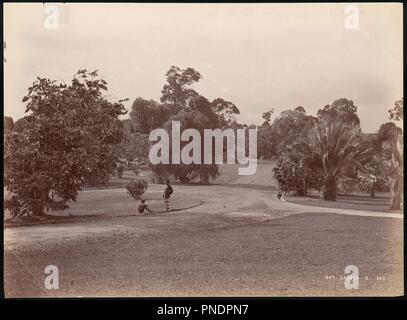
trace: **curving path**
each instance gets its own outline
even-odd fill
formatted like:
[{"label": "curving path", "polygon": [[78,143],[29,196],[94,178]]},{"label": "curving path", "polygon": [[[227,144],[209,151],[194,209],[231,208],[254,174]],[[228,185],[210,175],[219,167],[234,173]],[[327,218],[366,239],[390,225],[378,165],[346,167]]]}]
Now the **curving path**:
[{"label": "curving path", "polygon": [[[208,216],[228,219],[239,218],[251,219],[253,221],[267,221],[271,219],[286,217],[293,214],[314,213],[322,213],[369,217],[404,219],[402,214],[317,207],[279,201],[276,197],[276,192],[241,187],[215,186],[175,186],[176,198],[186,198],[189,209],[166,212],[161,211],[148,215],[134,214],[135,206],[132,202],[124,204],[121,208],[117,201],[109,201],[110,205],[104,205],[96,216],[92,215],[91,219],[86,219],[70,223],[52,224],[45,224],[7,228],[4,232],[4,245],[6,249],[23,246],[34,246],[38,243],[58,243],[62,241],[76,240],[82,237],[87,238],[138,230],[142,233],[152,229],[160,221],[159,226],[177,225],[186,221],[199,225],[199,218],[206,222]],[[94,202],[95,207],[99,205],[98,197],[106,197],[105,192],[112,198],[117,198],[125,193],[124,188],[107,190],[87,191],[83,192],[87,202]],[[83,204],[80,197],[78,203],[73,204],[70,209],[75,215],[75,210],[82,214],[87,211],[82,208]],[[159,185],[151,185],[149,192],[153,194],[159,194],[163,186]]]}]

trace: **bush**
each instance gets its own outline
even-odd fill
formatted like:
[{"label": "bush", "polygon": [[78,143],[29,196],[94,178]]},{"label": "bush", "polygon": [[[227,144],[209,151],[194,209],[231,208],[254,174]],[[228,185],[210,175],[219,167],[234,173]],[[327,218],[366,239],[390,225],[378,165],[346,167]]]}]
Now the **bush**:
[{"label": "bush", "polygon": [[142,197],[141,196],[147,189],[148,184],[147,183],[144,179],[139,179],[135,180],[131,180],[129,184],[126,186],[127,192],[130,195],[136,200],[138,200]]},{"label": "bush", "polygon": [[294,191],[296,196],[302,196],[306,195],[309,189],[321,190],[322,182],[322,178],[318,170],[313,169],[309,168],[302,163],[296,162],[291,161],[285,157],[282,157],[278,159],[276,167],[273,169],[275,177],[278,183],[279,187],[282,191]]}]

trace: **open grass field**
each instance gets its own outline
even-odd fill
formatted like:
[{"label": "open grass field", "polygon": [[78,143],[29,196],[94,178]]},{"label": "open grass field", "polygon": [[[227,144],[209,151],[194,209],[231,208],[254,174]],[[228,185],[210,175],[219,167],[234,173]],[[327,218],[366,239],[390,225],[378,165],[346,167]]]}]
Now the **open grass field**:
[{"label": "open grass field", "polygon": [[[61,240],[32,245],[5,251],[6,292],[8,296],[142,296],[318,296],[381,295],[395,296],[403,294],[402,279],[402,220],[344,216],[334,214],[306,213],[265,221],[259,221],[250,216],[243,219],[226,219],[220,216],[211,217],[202,212],[193,218],[180,213],[161,218],[146,218],[138,219],[128,217],[114,223],[115,229],[98,227],[97,234],[71,238],[64,233],[54,234]],[[43,267],[49,264],[60,266],[61,278],[60,291],[43,291]],[[361,278],[359,290],[348,291],[344,286],[344,268],[350,264],[358,266]],[[92,232],[96,225],[81,225]]]},{"label": "open grass field", "polygon": [[238,165],[227,165],[225,164],[220,166],[221,175],[213,183],[217,184],[248,185],[253,186],[268,187],[276,191],[276,186],[277,184],[274,178],[273,171],[275,165],[275,161],[265,160],[258,160],[256,173],[254,175],[244,176],[238,176]]}]

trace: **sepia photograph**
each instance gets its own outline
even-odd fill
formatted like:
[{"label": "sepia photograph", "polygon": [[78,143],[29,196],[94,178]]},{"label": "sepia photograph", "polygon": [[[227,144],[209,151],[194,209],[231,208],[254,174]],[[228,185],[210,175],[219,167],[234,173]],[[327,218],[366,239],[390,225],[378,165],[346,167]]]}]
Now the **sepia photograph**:
[{"label": "sepia photograph", "polygon": [[[3,294],[5,298],[80,298],[319,297],[404,297],[403,96],[403,3],[10,3],[3,3],[4,132],[3,149]],[[181,304],[176,306],[163,302],[152,313],[184,317],[216,315],[246,315],[251,306],[243,303],[203,305],[198,310]]]}]

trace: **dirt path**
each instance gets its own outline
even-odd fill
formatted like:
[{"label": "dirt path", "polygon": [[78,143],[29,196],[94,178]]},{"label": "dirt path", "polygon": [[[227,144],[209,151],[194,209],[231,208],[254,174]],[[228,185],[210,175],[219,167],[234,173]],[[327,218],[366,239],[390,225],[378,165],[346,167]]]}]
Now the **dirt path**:
[{"label": "dirt path", "polygon": [[[184,228],[186,223],[190,226],[200,225],[209,219],[215,223],[214,216],[218,216],[218,219],[225,219],[225,214],[250,208],[252,212],[252,219],[264,219],[265,213],[269,209],[265,203],[257,198],[258,190],[231,188],[219,186],[196,186],[192,187],[184,186],[176,186],[177,196],[192,199],[204,198],[203,204],[186,211],[164,212],[142,215],[134,215],[134,203],[130,208],[126,202],[123,208],[118,207],[117,200],[112,203],[109,199],[107,204],[100,209],[99,219],[92,218],[70,223],[31,225],[6,228],[4,234],[4,245],[7,250],[11,249],[37,246],[44,247],[64,242],[103,236],[113,236],[130,232],[137,236],[158,232],[165,228]],[[99,200],[90,198],[90,194],[98,194],[97,198],[106,196],[100,195],[101,191],[85,191],[82,197],[86,199],[88,211],[94,205],[100,204]],[[79,199],[78,203],[72,205],[70,211],[75,212],[86,213],[83,202]],[[122,189],[108,190],[109,197],[119,197],[124,193]],[[155,185],[151,189],[153,193],[163,187]],[[116,214],[107,214],[110,206],[110,210],[116,210]],[[274,212],[269,212],[266,217],[272,217]],[[275,216],[281,216],[276,211]]]},{"label": "dirt path", "polygon": [[[223,186],[176,186],[177,192],[186,198],[195,199],[204,198],[203,204],[187,210],[178,212],[163,212],[138,216],[128,213],[129,207],[119,208],[116,201],[113,205],[119,213],[107,215],[108,206],[100,209],[104,212],[99,219],[87,220],[65,224],[59,224],[6,228],[4,232],[4,245],[7,250],[19,247],[54,244],[78,239],[121,234],[131,232],[137,235],[143,235],[154,232],[160,232],[160,228],[182,228],[186,223],[198,225],[210,217],[218,216],[218,219],[249,219],[253,221],[267,221],[271,219],[285,217],[290,215],[311,212],[373,217],[381,217],[402,219],[403,215],[397,214],[316,207],[278,201],[274,191],[267,191],[255,189]],[[122,189],[108,190],[110,197],[115,197],[115,194],[124,194]],[[157,193],[163,187],[156,185],[152,185],[152,192]],[[84,191],[86,201],[90,201],[88,194],[102,191]],[[76,207],[81,207],[83,203],[79,201]],[[134,211],[134,205],[130,210]],[[76,210],[74,205],[72,210]],[[95,201],[95,205],[99,202]]]}]

